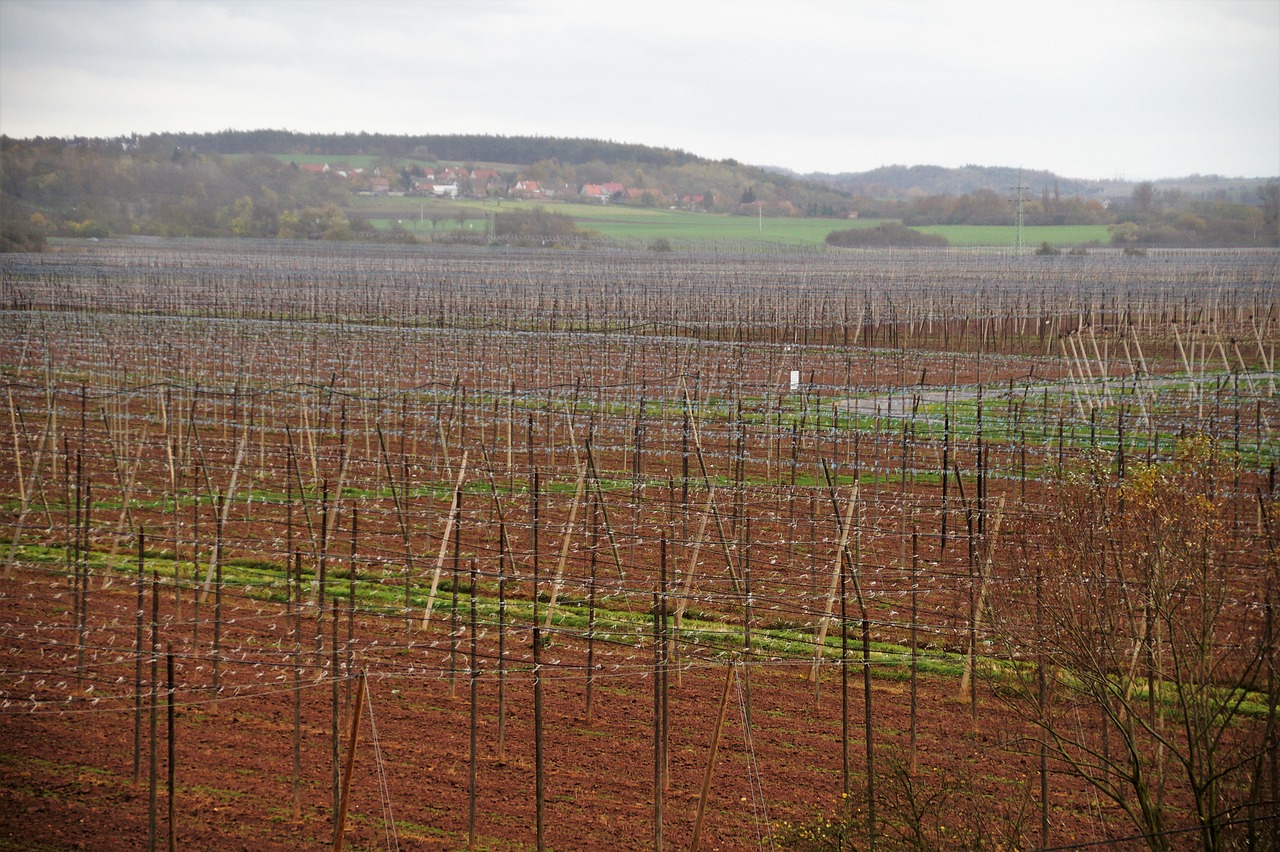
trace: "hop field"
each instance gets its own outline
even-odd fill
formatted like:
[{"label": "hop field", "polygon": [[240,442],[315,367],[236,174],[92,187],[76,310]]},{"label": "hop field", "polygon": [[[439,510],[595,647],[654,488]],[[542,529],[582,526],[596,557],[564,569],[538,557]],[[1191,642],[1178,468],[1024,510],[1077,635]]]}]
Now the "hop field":
[{"label": "hop field", "polygon": [[0,834],[16,845],[129,849],[168,832],[188,847],[298,848],[344,840],[358,847],[612,848],[671,845],[740,848],[839,836],[856,845],[1022,847],[1089,843],[1274,847],[1277,719],[1276,368],[1280,259],[1274,252],[1093,253],[1061,262],[970,250],[810,253],[487,250],[276,243],[104,241],[83,250],[0,257],[0,359],[6,395],[0,589]]}]

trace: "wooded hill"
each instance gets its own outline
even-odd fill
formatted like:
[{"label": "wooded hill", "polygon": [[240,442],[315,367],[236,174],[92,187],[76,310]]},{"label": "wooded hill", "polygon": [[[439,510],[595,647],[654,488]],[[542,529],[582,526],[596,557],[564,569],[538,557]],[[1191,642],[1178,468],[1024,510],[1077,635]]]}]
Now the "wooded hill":
[{"label": "wooded hill", "polygon": [[[908,225],[1008,225],[1017,220],[1017,187],[1021,179],[1024,222],[1033,225],[1112,224],[1117,242],[1156,245],[1277,245],[1277,182],[1242,182],[1231,194],[1202,195],[1191,182],[1124,185],[1126,194],[1100,200],[1096,183],[1062,179],[1050,173],[1003,168],[888,167],[861,175],[800,176],[724,160],[711,160],[677,149],[577,138],[475,135],[310,134],[276,130],[228,131],[198,134],[164,133],[108,139],[0,138],[0,248],[35,250],[48,235],[89,237],[122,234],[350,239],[375,233],[351,213],[355,193],[434,193],[426,175],[452,173],[452,192],[476,198],[521,197],[547,201],[685,208],[725,214],[899,220]],[[517,194],[532,182],[537,193]]]},{"label": "wooded hill", "polygon": [[[265,130],[193,134],[166,133],[110,139],[0,138],[0,220],[12,229],[69,236],[142,233],[169,236],[318,236],[342,239],[356,232],[341,216],[362,186],[347,179],[353,171],[378,175],[382,193],[422,191],[417,178],[434,170],[468,171],[481,164],[489,175],[483,180],[463,180],[457,190],[461,197],[505,197],[521,179],[545,184],[548,200],[602,203],[578,193],[587,184],[615,184],[641,192],[607,201],[665,207],[678,205],[723,213],[842,216],[854,210],[851,198],[835,189],[731,161],[714,161],[677,150],[593,140],[486,136],[394,136],[375,134],[306,134]],[[318,173],[311,170],[318,160],[352,167]]]},{"label": "wooded hill", "polygon": [[138,137],[133,140],[139,151],[164,155],[176,148],[199,154],[311,154],[337,157],[370,156],[390,160],[527,165],[544,160],[555,160],[572,165],[597,161],[603,163],[636,163],[648,165],[679,165],[711,162],[682,150],[583,138],[465,134],[396,135],[363,133],[329,134],[301,133],[281,130],[226,130],[212,133],[161,133]]},{"label": "wooded hill", "polygon": [[1017,168],[969,165],[953,168],[931,165],[889,165],[858,173],[811,173],[803,177],[856,195],[887,199],[904,199],[923,196],[957,196],[981,190],[993,192],[1003,196],[1015,196],[1020,181],[1028,197],[1039,194],[1042,188],[1057,189],[1061,195],[1095,197],[1102,182],[1062,177],[1046,170],[1021,170]]},{"label": "wooded hill", "polygon": [[[1122,179],[1096,180],[1068,178],[1049,171],[1010,167],[969,165],[953,168],[931,165],[889,165],[863,172],[834,174],[817,172],[802,175],[784,170],[778,171],[832,187],[853,195],[881,199],[909,199],[924,196],[955,196],[985,191],[1008,197],[1016,196],[1018,186],[1022,185],[1024,197],[1038,199],[1047,194],[1106,202],[1130,198],[1140,181]],[[1191,175],[1186,177],[1164,178],[1149,182],[1162,192],[1179,193],[1191,200],[1242,203],[1255,203],[1258,190],[1277,177],[1227,177],[1216,175]]]}]

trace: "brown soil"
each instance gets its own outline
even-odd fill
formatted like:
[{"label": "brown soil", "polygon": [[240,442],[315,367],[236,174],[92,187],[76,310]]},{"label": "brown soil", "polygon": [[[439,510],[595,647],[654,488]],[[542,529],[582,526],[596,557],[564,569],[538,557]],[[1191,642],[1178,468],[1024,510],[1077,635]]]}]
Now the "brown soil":
[{"label": "brown soil", "polygon": [[[1073,370],[1027,322],[1017,281],[984,321],[968,317],[872,325],[770,326],[766,317],[821,314],[838,277],[792,296],[762,269],[745,292],[726,286],[704,307],[683,272],[661,291],[712,318],[649,327],[649,285],[626,290],[617,316],[591,316],[608,298],[596,262],[541,255],[496,264],[450,255],[442,272],[415,254],[393,275],[362,253],[353,279],[337,255],[302,262],[209,249],[164,253],[153,276],[133,252],[105,253],[111,275],[96,275],[65,257],[14,275],[12,304],[37,307],[0,326],[0,365],[11,365],[0,479],[2,541],[55,548],[43,562],[35,549],[0,582],[0,849],[138,849],[149,839],[149,717],[135,751],[136,585],[102,563],[131,551],[142,529],[152,554],[181,560],[181,588],[161,577],[157,643],[172,643],[175,667],[176,833],[183,848],[260,850],[327,847],[333,838],[333,684],[338,683],[341,754],[346,748],[357,672],[368,672],[369,699],[356,752],[346,839],[354,849],[387,846],[386,803],[401,848],[464,849],[468,839],[471,712],[467,625],[450,623],[453,559],[428,630],[398,609],[406,572],[429,584],[463,451],[469,452],[458,566],[478,565],[483,596],[495,598],[501,505],[514,559],[509,594],[525,606],[533,599],[529,473],[539,470],[542,598],[561,552],[587,440],[602,484],[596,567],[608,608],[647,609],[667,540],[674,577],[693,569],[691,611],[726,634],[679,645],[680,670],[669,673],[669,777],[662,796],[664,846],[688,847],[730,653],[739,649],[744,599],[725,565],[750,573],[754,628],[809,634],[823,605],[839,537],[823,462],[842,474],[841,502],[861,473],[860,562],[876,642],[908,640],[910,528],[919,532],[921,642],[933,651],[962,649],[976,585],[961,526],[1007,500],[1001,544],[1054,510],[1040,475],[1077,462],[1104,427],[1133,437],[1140,398],[1085,414],[1077,392],[1044,393]],[[644,631],[597,644],[591,671],[584,627],[554,631],[543,661],[546,844],[556,850],[653,848],[653,641]],[[827,664],[816,702],[807,651],[749,657],[750,729],[741,718],[748,690],[734,688],[710,792],[702,849],[756,848],[780,825],[838,811],[843,787],[840,667]],[[1039,844],[1039,759],[1030,728],[980,681],[976,725],[952,669],[919,678],[918,759],[909,792],[936,803],[934,829],[990,847]],[[527,610],[506,636],[505,760],[499,760],[498,629],[491,615],[478,632],[476,831],[482,849],[534,849],[536,836],[533,653]],[[1196,398],[1161,387],[1147,427],[1165,443],[1132,452],[1166,456],[1171,435],[1202,428],[1258,461],[1234,486],[1248,517],[1267,480],[1280,399],[1254,390],[1211,380]],[[901,826],[911,703],[906,664],[875,661],[871,701],[880,817]],[[1133,832],[1121,815],[1058,765],[1050,765],[1049,844],[1110,843]],[[307,585],[325,561],[336,592],[356,550],[362,609],[339,617],[336,667],[331,619],[305,609],[299,654],[278,572],[300,551]],[[979,443],[972,425],[945,437],[937,413],[903,424],[904,404],[969,399],[984,382],[985,505],[977,509]],[[1182,369],[1168,330],[1188,318],[1186,305],[1160,292],[1142,329],[1153,374]],[[861,803],[866,774],[861,661],[851,632],[848,717],[852,802]],[[216,536],[240,580],[224,589],[214,696],[214,599],[193,608],[193,572],[203,579]],[[566,558],[564,595],[579,604],[588,596],[588,508],[581,506]],[[82,524],[95,560],[80,634],[75,580],[62,550]],[[1110,308],[1097,370],[1134,379],[1121,348],[1126,313]],[[880,346],[902,334],[928,344],[993,346],[985,354],[836,347],[851,331]],[[1086,321],[1043,268],[1038,292],[1065,333]],[[159,702],[156,833],[168,831],[166,708]],[[993,597],[1026,578],[1023,552],[997,546]],[[295,695],[300,707],[301,799],[296,819],[292,800]],[[940,282],[913,278],[913,264],[893,278],[919,301]],[[1170,791],[1170,825],[1192,824],[1180,791]],[[704,529],[704,463],[718,515]],[[212,507],[238,475],[224,526]],[[578,307],[544,323],[548,300]],[[1241,612],[1262,593],[1255,582],[1237,597]],[[790,393],[790,370],[801,369],[806,388]],[[964,305],[966,289],[955,284],[945,304]],[[143,704],[150,702],[150,660],[143,666]],[[334,529],[320,517],[341,498]],[[951,490],[942,498],[944,442]]]},{"label": "brown soil", "polygon": [[[10,848],[136,849],[148,838],[149,713],[142,713],[141,783],[134,785],[133,653],[136,593],[127,577],[90,591],[84,679],[80,679],[65,576],[24,568],[6,582],[0,604],[4,675],[0,735],[0,836]],[[293,645],[282,605],[226,595],[219,701],[212,702],[211,624],[201,623],[198,654],[190,622],[174,620],[169,588],[161,586],[160,632],[175,654],[176,834],[184,848],[229,849],[317,848],[332,842],[331,684],[328,649],[318,659],[308,635],[301,699],[301,816],[292,819]],[[451,678],[447,617],[406,640],[399,620],[361,614],[356,620],[347,667],[346,616],[340,622],[340,704],[349,709],[352,670],[367,670],[370,701],[360,730],[347,826],[351,848],[378,848],[386,843],[378,774],[381,767],[402,848],[463,849],[468,833],[470,702],[464,655]],[[650,848],[654,826],[652,645],[597,647],[592,718],[585,715],[585,651],[579,638],[556,636],[544,654],[546,837],[550,849]],[[802,821],[836,809],[842,787],[839,667],[826,667],[817,705],[807,665],[759,660],[750,667],[751,731],[744,738],[740,689],[733,689],[708,805],[703,849],[750,849],[781,820]],[[976,731],[953,679],[921,677],[919,699],[919,783],[970,783],[943,811],[959,832],[981,815],[996,827],[1022,804],[1023,790],[1038,789],[1035,760],[1019,737],[1029,730],[981,688]],[[481,639],[482,673],[477,685],[476,831],[481,848],[532,848],[535,840],[534,723],[529,632],[524,628],[509,635],[505,763],[498,760],[496,638],[492,629]],[[688,845],[727,666],[704,659],[669,677],[669,782],[663,797],[663,841],[675,849]],[[900,674],[881,673],[872,681],[877,759],[886,778],[893,755],[906,754],[910,687]],[[1095,838],[1102,824],[1083,791],[1061,776],[1052,780],[1053,841]],[[850,759],[856,787],[864,774],[860,672],[850,670]],[[162,844],[169,824],[163,688],[158,713],[158,831]],[[345,755],[350,709],[338,720]],[[1039,833],[1033,805],[1022,832]],[[149,702],[150,663],[144,665],[144,704]]]}]

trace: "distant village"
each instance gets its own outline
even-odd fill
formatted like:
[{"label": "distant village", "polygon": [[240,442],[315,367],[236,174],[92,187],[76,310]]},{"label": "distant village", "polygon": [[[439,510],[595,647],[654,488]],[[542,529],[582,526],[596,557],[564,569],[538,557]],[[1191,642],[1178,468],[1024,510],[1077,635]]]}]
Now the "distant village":
[{"label": "distant village", "polygon": [[371,169],[355,168],[340,164],[294,163],[301,172],[326,175],[347,182],[354,193],[367,196],[406,196],[456,198],[460,197],[481,198],[503,197],[529,200],[548,199],[572,200],[599,203],[628,203],[637,205],[694,208],[704,206],[706,199],[703,194],[674,196],[655,189],[632,187],[616,182],[575,186],[564,184],[552,186],[528,179],[507,180],[496,169],[414,166],[407,168],[403,174],[393,173],[389,176],[377,167]]}]

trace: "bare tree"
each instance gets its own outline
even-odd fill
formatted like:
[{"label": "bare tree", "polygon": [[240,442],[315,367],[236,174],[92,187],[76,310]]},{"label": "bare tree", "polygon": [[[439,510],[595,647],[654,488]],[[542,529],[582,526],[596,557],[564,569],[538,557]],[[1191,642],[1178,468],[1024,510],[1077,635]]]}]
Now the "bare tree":
[{"label": "bare tree", "polygon": [[1135,185],[1132,194],[1131,201],[1134,211],[1143,215],[1151,215],[1159,213],[1159,192],[1151,181],[1144,181]]},{"label": "bare tree", "polygon": [[1050,755],[1123,810],[1152,849],[1170,849],[1176,810],[1191,810],[1205,849],[1223,849],[1228,826],[1255,813],[1274,813],[1273,807],[1258,809],[1265,752],[1274,746],[1274,733],[1255,708],[1274,705],[1274,682],[1265,677],[1277,643],[1268,611],[1277,568],[1262,535],[1233,524],[1233,502],[1245,497],[1225,491],[1232,480],[1230,466],[1206,438],[1183,440],[1173,462],[1138,467],[1120,484],[1109,481],[1102,458],[1077,480],[1060,483],[1059,509],[1021,549],[1027,560],[1042,560],[1041,582],[1010,583],[1010,594],[1001,596],[996,623],[1017,675],[998,692],[1035,724]]}]

